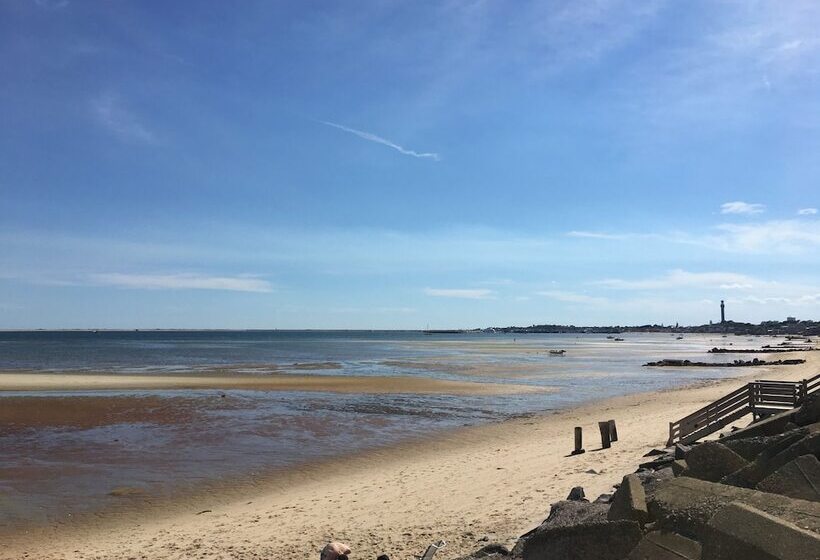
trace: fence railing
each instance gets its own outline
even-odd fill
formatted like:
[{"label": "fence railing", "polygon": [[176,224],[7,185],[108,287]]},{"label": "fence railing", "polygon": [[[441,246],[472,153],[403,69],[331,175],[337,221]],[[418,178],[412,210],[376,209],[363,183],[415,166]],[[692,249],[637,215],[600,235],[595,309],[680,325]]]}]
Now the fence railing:
[{"label": "fence railing", "polygon": [[809,395],[820,390],[820,374],[811,378],[795,382],[762,380],[754,381],[675,422],[670,422],[668,446],[677,443],[690,443],[717,431],[729,424],[750,413],[756,418],[799,406]]}]

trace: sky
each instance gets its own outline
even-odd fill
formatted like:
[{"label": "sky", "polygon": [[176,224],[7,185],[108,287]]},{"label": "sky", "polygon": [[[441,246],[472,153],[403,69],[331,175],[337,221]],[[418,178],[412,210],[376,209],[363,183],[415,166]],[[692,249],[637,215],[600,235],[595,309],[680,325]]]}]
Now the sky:
[{"label": "sky", "polygon": [[719,300],[726,300],[727,319],[755,322],[786,317],[820,320],[820,3],[812,1],[438,1],[295,2],[4,0],[0,10],[0,328],[463,328],[550,323],[583,325],[700,324],[719,319]]}]

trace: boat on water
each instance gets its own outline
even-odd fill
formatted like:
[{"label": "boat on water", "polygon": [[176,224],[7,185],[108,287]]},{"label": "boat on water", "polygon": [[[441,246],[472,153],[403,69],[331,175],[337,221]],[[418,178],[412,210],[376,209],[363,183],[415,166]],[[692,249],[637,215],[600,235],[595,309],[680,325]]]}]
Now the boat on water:
[{"label": "boat on water", "polygon": [[551,355],[555,355],[562,356],[565,354],[566,350],[562,349],[560,350],[549,350],[549,354]]}]

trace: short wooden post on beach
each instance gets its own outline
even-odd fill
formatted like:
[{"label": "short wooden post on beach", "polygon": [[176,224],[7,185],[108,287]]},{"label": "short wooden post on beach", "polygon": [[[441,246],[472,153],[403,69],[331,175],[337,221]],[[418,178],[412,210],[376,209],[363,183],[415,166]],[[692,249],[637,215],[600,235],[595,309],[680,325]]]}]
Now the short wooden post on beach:
[{"label": "short wooden post on beach", "polygon": [[570,455],[577,455],[585,453],[582,442],[582,427],[574,427],[574,438],[575,446],[574,450]]},{"label": "short wooden post on beach", "polygon": [[611,446],[610,429],[610,425],[608,421],[599,421],[598,423],[601,436],[602,446],[603,449],[610,448]]},{"label": "short wooden post on beach", "polygon": [[615,420],[609,420],[608,422],[609,426],[610,438],[611,442],[617,442],[618,440],[617,428],[616,425]]}]

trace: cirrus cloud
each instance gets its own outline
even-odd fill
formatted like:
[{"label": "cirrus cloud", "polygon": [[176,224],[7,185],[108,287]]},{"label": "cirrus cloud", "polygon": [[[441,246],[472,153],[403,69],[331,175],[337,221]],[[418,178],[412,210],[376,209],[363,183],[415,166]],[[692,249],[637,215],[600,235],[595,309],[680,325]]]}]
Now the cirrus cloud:
[{"label": "cirrus cloud", "polygon": [[258,278],[246,276],[210,276],[195,274],[139,274],[105,273],[91,275],[91,279],[95,284],[130,289],[167,289],[182,290],[186,289],[201,290],[213,290],[246,292],[267,293],[272,291],[271,283]]},{"label": "cirrus cloud", "polygon": [[748,203],[741,201],[735,201],[731,202],[728,202],[721,205],[721,214],[735,214],[748,215],[759,214],[765,211],[765,205],[756,203]]}]

